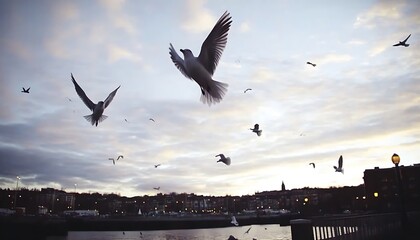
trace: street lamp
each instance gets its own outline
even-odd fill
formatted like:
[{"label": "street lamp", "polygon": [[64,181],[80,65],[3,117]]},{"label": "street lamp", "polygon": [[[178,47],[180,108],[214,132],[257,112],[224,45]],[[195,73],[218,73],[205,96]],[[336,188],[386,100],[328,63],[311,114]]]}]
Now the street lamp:
[{"label": "street lamp", "polygon": [[19,176],[16,176],[17,181],[16,184],[15,194],[14,199],[14,209],[16,209],[17,194],[18,189],[18,185],[20,178]]},{"label": "street lamp", "polygon": [[401,227],[403,232],[403,236],[405,236],[406,232],[407,217],[406,213],[404,195],[404,191],[401,177],[400,168],[399,170],[400,157],[395,153],[394,152],[391,159],[395,166],[398,186],[399,195],[401,207]]}]

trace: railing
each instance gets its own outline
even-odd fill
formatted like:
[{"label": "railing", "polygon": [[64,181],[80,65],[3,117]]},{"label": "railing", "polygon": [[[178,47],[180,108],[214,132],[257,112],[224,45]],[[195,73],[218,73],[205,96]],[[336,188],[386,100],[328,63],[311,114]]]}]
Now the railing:
[{"label": "railing", "polygon": [[328,239],[335,240],[361,240],[384,239],[395,239],[401,232],[401,226],[400,215],[397,213],[390,213],[388,214],[360,215],[342,216],[315,217],[311,219],[299,219],[291,221],[292,239],[295,240],[324,240]]}]

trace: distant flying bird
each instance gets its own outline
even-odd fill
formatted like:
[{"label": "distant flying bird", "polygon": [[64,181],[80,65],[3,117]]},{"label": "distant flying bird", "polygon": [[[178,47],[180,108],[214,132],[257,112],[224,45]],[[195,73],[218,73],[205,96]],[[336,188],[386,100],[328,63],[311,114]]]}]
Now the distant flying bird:
[{"label": "distant flying bird", "polygon": [[230,165],[231,164],[231,160],[230,157],[225,157],[224,154],[219,154],[214,157],[220,157],[220,159],[216,162],[222,162],[226,164],[226,165]]},{"label": "distant flying bird", "polygon": [[239,224],[237,221],[235,216],[232,216],[231,219],[231,223],[236,226],[240,225]]},{"label": "distant flying bird", "polygon": [[95,123],[97,127],[99,122],[101,122],[107,118],[107,116],[102,114],[104,111],[112,101],[117,92],[117,91],[120,87],[120,86],[112,92],[109,95],[105,100],[106,101],[100,101],[96,104],[93,103],[87,96],[83,90],[78,84],[75,80],[72,74],[71,75],[72,81],[74,84],[77,93],[82,100],[85,104],[93,113],[94,114],[84,116],[84,118],[92,124],[92,127]]},{"label": "distant flying bird", "polygon": [[410,38],[411,34],[409,34],[409,36],[403,41],[399,41],[399,43],[392,45],[395,46],[402,46],[407,47],[411,44],[407,44],[406,41]]},{"label": "distant flying bird", "polygon": [[250,229],[251,231],[252,226],[250,226],[246,232],[243,234],[249,234]]},{"label": "distant flying bird", "polygon": [[154,187],[152,188],[159,191],[160,189],[160,187]]},{"label": "distant flying bird", "polygon": [[20,92],[25,93],[29,93],[30,87],[26,89],[23,87],[22,86],[22,91]]},{"label": "distant flying bird", "polygon": [[312,165],[314,169],[315,167],[315,163],[312,162],[308,164],[311,165]]},{"label": "distant flying bird", "polygon": [[113,158],[108,158],[108,160],[112,160],[114,165],[115,165],[115,159]]},{"label": "distant flying bird", "polygon": [[119,155],[117,159],[118,161],[121,157],[122,160],[124,157],[123,155]]},{"label": "distant flying bird", "polygon": [[162,164],[157,164],[153,166],[156,168],[158,167]]},{"label": "distant flying bird", "polygon": [[71,101],[73,100],[68,97],[65,98],[70,102],[73,102]]},{"label": "distant flying bird", "polygon": [[341,154],[338,161],[338,167],[336,166],[334,166],[335,171],[338,172],[342,172],[340,173],[344,174],[343,163],[343,158]]},{"label": "distant flying bird", "polygon": [[250,88],[246,88],[248,89],[244,90],[244,94],[245,93],[248,91],[253,90]]},{"label": "distant flying bird", "polygon": [[128,120],[126,119],[123,120],[128,123]]},{"label": "distant flying bird", "polygon": [[259,129],[259,124],[255,124],[254,127],[255,128],[250,128],[250,130],[251,130],[257,134],[259,136],[261,136],[262,132],[263,131]]},{"label": "distant flying bird", "polygon": [[212,79],[214,72],[225,47],[227,42],[228,32],[232,22],[228,12],[225,12],[218,21],[202,45],[200,53],[198,57],[194,56],[190,49],[180,49],[184,56],[184,60],[179,56],[170,42],[170,56],[173,62],[178,69],[184,76],[197,82],[200,87],[202,95],[201,95],[200,100],[204,103],[210,105],[221,101],[227,90],[228,84],[216,81]]},{"label": "distant flying bird", "polygon": [[149,120],[154,122],[156,121],[152,118],[149,118]]},{"label": "distant flying bird", "polygon": [[231,234],[227,240],[239,240],[236,238],[232,235]]},{"label": "distant flying bird", "polygon": [[309,62],[307,62],[308,65],[312,65],[314,68],[316,65],[316,64]]}]

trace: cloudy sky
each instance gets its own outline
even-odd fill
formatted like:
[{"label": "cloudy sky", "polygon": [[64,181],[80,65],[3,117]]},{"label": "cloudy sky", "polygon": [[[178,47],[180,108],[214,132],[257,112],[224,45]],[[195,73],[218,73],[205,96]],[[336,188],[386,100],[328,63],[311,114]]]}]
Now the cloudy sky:
[{"label": "cloudy sky", "polygon": [[[420,143],[420,4],[418,0],[394,1],[227,1],[223,0],[135,1],[113,0],[93,1],[38,1],[0,1],[0,188],[16,188],[16,176],[20,176],[19,186],[30,188],[52,187],[69,191],[111,193],[132,196],[158,193],[152,188],[160,186],[160,193],[182,192],[212,195],[239,195],[280,189],[283,180],[287,188],[349,186],[362,184],[364,169],[392,167],[391,157],[394,152],[400,154],[402,166],[419,163]],[[169,43],[173,44],[178,53],[180,48],[189,48],[198,56],[202,43],[218,19],[226,11],[231,12],[232,22],[227,44],[213,78],[230,85],[222,102],[210,107],[200,102],[200,89],[196,83],[185,78],[174,65],[169,56]],[[121,85],[113,101],[104,112],[109,117],[95,128],[82,117],[91,113],[77,95],[70,77],[71,72],[93,102],[105,99],[111,91]],[[232,164],[228,166],[216,162],[220,152],[232,158]],[[344,174],[333,172],[340,154],[344,159]],[[391,46],[405,39],[410,33],[409,48]],[[263,131],[261,138],[249,130],[256,122]],[[114,165],[107,158],[125,156]],[[30,87],[30,94],[21,93],[22,87]],[[308,66],[307,61],[317,63],[316,67]],[[310,162],[317,163],[314,170]],[[244,94],[246,88],[253,89]]]}]

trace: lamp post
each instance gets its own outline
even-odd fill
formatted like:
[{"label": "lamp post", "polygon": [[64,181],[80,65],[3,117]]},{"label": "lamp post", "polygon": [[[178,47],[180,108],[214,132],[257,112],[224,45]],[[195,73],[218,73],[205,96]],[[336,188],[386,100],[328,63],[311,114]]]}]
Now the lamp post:
[{"label": "lamp post", "polygon": [[16,176],[16,180],[17,178],[16,182],[16,186],[14,200],[14,209],[16,209],[17,194],[18,190],[18,185],[20,178],[19,176]]},{"label": "lamp post", "polygon": [[396,172],[397,182],[398,186],[399,196],[401,208],[401,227],[403,232],[403,236],[406,236],[407,218],[405,206],[404,191],[401,176],[399,165],[400,161],[400,157],[395,153],[394,152],[391,159],[395,166]]}]

